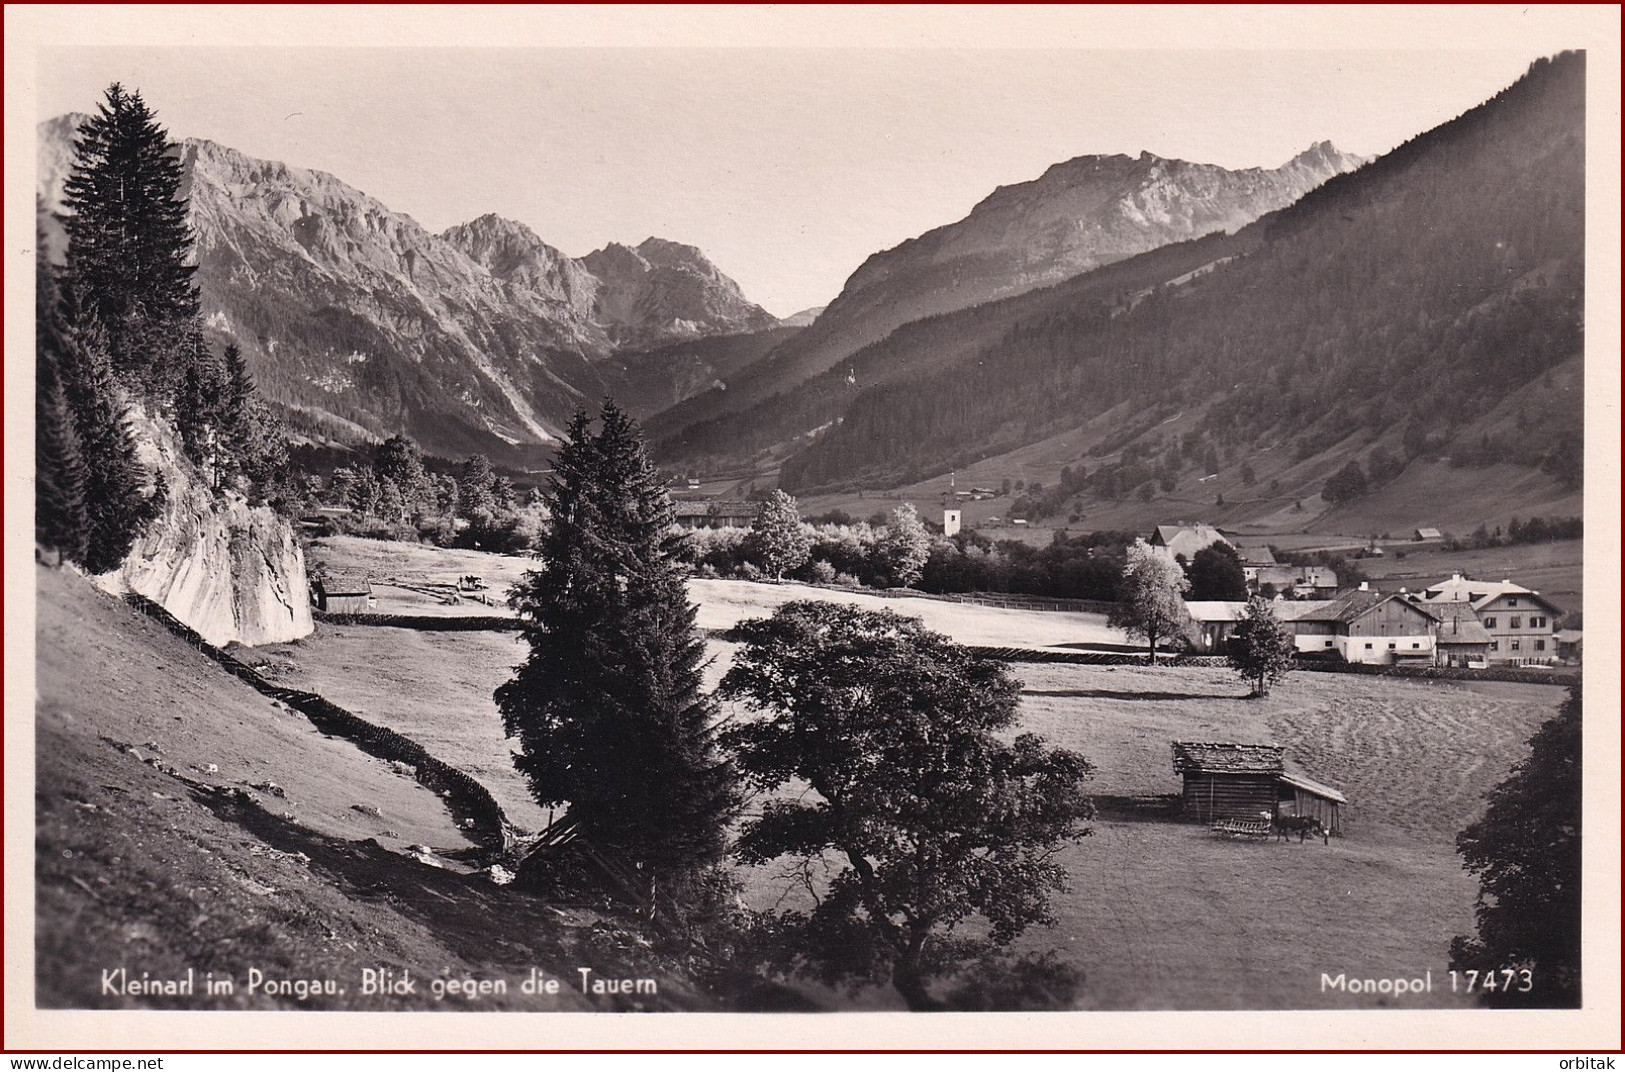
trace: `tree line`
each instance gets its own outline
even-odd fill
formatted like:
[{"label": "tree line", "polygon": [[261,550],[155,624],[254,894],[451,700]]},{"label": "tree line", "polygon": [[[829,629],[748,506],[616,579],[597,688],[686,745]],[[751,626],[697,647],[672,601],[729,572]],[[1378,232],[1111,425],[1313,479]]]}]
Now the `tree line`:
[{"label": "tree line", "polygon": [[218,355],[207,340],[194,278],[193,239],[181,190],[181,170],[166,134],[140,95],[114,83],[77,135],[60,218],[67,238],[64,264],[54,267],[39,247],[36,259],[36,543],[95,574],[116,568],[148,525],[163,512],[169,492],[162,473],[151,473],[139,462],[133,420],[138,414],[168,423],[203,487],[215,493],[230,492],[286,510],[295,496],[282,425],[258,393],[239,349],[230,344]]}]

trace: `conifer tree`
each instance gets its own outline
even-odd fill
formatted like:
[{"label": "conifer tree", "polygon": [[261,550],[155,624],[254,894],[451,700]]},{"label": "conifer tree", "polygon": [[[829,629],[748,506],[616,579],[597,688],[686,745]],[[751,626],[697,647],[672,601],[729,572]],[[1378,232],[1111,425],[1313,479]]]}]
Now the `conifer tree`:
[{"label": "conifer tree", "polygon": [[715,753],[714,706],[701,691],[704,643],[695,626],[696,609],[688,600],[672,505],[632,420],[607,401],[596,436],[584,411],[574,415],[545,496],[552,521],[539,549],[539,568],[528,574],[514,595],[530,651],[514,677],[495,692],[506,730],[523,745],[514,762],[541,804],[568,804],[592,843],[633,863],[658,908],[676,915],[699,898],[705,872],[722,859],[725,825],[738,803],[733,770]]},{"label": "conifer tree", "polygon": [[60,355],[53,346],[40,345],[36,352],[36,442],[35,467],[36,479],[35,524],[36,543],[57,552],[60,560],[83,562],[88,545],[88,521],[84,499],[85,474],[79,440],[56,365]]},{"label": "conifer tree", "polygon": [[74,287],[60,288],[53,272],[44,266],[37,276],[36,307],[36,354],[52,365],[71,417],[83,466],[83,497],[86,541],[81,564],[93,574],[114,569],[128,553],[141,529],[154,517],[162,500],[142,495],[146,477],[137,459],[122,392],[114,380],[102,335],[95,324],[86,322]]},{"label": "conifer tree", "polygon": [[79,128],[74,168],[64,184],[69,278],[84,296],[88,312],[103,326],[115,371],[160,397],[167,397],[184,367],[185,326],[198,317],[199,303],[190,260],[192,241],[185,201],[178,198],[182,174],[165,132],[140,96],[115,83],[108,88],[96,114]]}]

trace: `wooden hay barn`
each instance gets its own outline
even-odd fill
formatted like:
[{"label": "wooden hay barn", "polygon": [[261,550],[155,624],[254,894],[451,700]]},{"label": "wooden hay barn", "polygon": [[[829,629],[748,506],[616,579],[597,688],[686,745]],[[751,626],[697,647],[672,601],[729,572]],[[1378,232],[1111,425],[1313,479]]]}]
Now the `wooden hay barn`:
[{"label": "wooden hay barn", "polygon": [[318,578],[311,583],[317,609],[331,613],[366,613],[370,610],[372,599],[372,589],[370,578],[364,574],[341,572],[326,575]]},{"label": "wooden hay barn", "polygon": [[1187,818],[1204,823],[1225,819],[1256,820],[1267,814],[1272,819],[1287,815],[1316,817],[1328,831],[1339,832],[1341,807],[1348,802],[1340,792],[1296,773],[1286,772],[1282,747],[1269,745],[1203,742],[1173,742],[1173,770],[1183,777],[1182,809]]}]

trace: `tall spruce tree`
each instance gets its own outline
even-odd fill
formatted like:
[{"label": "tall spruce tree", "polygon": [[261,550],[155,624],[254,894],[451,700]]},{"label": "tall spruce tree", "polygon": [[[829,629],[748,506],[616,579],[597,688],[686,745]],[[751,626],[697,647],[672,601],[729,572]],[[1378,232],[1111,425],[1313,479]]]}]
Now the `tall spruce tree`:
[{"label": "tall spruce tree", "polygon": [[39,345],[36,351],[36,374],[35,397],[36,415],[35,468],[36,480],[35,523],[36,543],[57,553],[60,560],[83,562],[88,545],[88,520],[84,498],[85,473],[79,439],[57,367],[61,355],[55,346]]},{"label": "tall spruce tree", "polygon": [[93,574],[114,569],[128,553],[137,536],[161,506],[157,496],[144,496],[145,474],[137,460],[134,440],[127,421],[125,399],[113,376],[103,336],[95,322],[88,322],[77,300],[76,287],[60,287],[53,271],[43,263],[36,277],[36,359],[50,366],[53,377],[59,382],[83,465],[84,547],[77,560]]},{"label": "tall spruce tree", "polygon": [[74,168],[64,184],[69,277],[82,294],[88,310],[104,327],[114,368],[129,383],[165,399],[176,387],[186,365],[186,328],[199,314],[199,302],[191,265],[192,235],[187,219],[187,203],[178,197],[183,174],[165,133],[139,94],[114,83],[108,88],[96,114],[79,127]]},{"label": "tall spruce tree", "polygon": [[552,522],[539,550],[539,568],[527,574],[514,596],[530,651],[514,678],[495,691],[506,729],[523,747],[514,760],[540,804],[567,804],[593,844],[632,862],[656,907],[676,916],[699,898],[706,872],[723,857],[726,825],[738,805],[734,771],[715,751],[713,702],[701,692],[704,643],[695,626],[696,609],[688,600],[671,503],[632,420],[607,401],[596,436],[584,411],[574,415],[545,497]]}]

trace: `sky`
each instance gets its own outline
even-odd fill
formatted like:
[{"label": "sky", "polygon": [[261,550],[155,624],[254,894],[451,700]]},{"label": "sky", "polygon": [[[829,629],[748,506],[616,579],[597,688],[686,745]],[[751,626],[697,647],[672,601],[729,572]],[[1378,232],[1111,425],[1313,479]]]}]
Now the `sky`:
[{"label": "sky", "polygon": [[1083,154],[1150,153],[1231,167],[1275,167],[1321,139],[1358,154],[1379,154],[1481,102],[1517,79],[1541,50],[1537,44],[1444,50],[965,47],[449,47],[329,47],[314,36],[299,47],[47,44],[38,53],[34,87],[37,119],[91,109],[112,80],[139,89],[173,136],[209,138],[251,155],[327,171],[436,231],[489,212],[519,220],[565,253],[578,257],[612,240],[633,245],[652,235],[698,246],[755,301],[779,316],[829,302],[867,255],[964,216],[996,187],[1034,179],[1052,164]]}]

